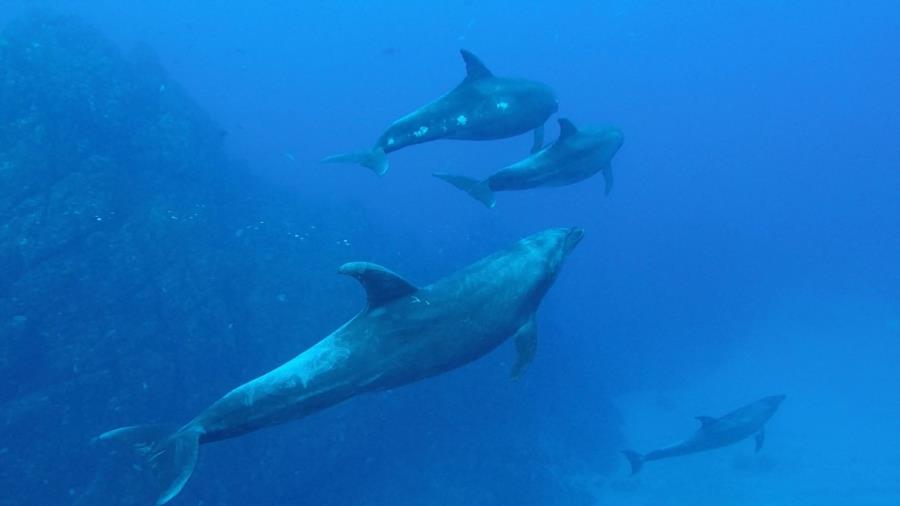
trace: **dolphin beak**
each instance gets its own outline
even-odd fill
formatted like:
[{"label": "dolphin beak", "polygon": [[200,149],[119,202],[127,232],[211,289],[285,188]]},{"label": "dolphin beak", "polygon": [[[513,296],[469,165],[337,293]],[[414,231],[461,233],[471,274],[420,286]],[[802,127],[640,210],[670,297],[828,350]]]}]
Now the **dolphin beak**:
[{"label": "dolphin beak", "polygon": [[569,254],[579,243],[584,236],[584,232],[582,228],[573,227],[568,230],[565,238],[564,249],[565,254]]}]

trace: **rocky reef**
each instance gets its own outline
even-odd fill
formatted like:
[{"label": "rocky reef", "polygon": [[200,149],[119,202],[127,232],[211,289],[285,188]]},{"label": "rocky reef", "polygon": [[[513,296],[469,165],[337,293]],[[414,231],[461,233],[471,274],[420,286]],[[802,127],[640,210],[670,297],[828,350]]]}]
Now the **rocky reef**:
[{"label": "rocky reef", "polygon": [[[327,227],[315,227],[318,218],[300,206],[295,196],[261,182],[224,154],[224,132],[168,77],[149,48],[136,48],[125,55],[90,26],[72,17],[34,16],[14,22],[0,34],[0,407],[1,504],[60,504],[82,495],[94,476],[95,451],[89,437],[118,423],[161,420],[160,414],[187,417],[209,401],[210,382],[219,393],[261,370],[243,371],[244,363],[278,363],[324,332],[303,308],[313,295],[304,290],[319,275],[333,276],[336,260],[345,254]],[[298,261],[329,256],[327,271]],[[291,342],[270,336],[309,336],[308,342]],[[329,309],[318,307],[314,311],[319,318]]]}]

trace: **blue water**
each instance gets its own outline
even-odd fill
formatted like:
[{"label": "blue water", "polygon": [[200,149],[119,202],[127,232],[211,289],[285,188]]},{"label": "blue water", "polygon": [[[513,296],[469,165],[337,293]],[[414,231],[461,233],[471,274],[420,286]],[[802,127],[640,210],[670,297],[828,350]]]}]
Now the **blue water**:
[{"label": "blue water", "polygon": [[[516,2],[197,2],[6,2],[0,23],[19,23],[30,12],[73,14],[126,56],[137,43],[159,63],[138,67],[135,79],[162,93],[176,92],[197,103],[195,116],[221,130],[223,157],[182,154],[183,171],[129,179],[131,158],[168,161],[165,154],[131,152],[106,120],[90,132],[94,140],[52,162],[64,174],[69,160],[97,153],[119,165],[120,183],[73,198],[80,185],[43,189],[40,169],[30,172],[30,199],[47,195],[44,222],[68,214],[74,201],[118,227],[116,207],[147,203],[164,217],[118,228],[125,245],[172,233],[155,248],[79,262],[84,250],[100,251],[97,241],[60,241],[70,226],[26,228],[26,212],[3,201],[0,226],[33,234],[3,233],[0,254],[41,246],[0,273],[0,368],[0,504],[141,504],[144,484],[116,478],[117,469],[89,440],[105,430],[134,423],[183,423],[231,388],[284,362],[353,316],[365,302],[356,284],[333,273],[351,259],[378,262],[423,286],[544,227],[581,226],[587,232],[539,310],[539,348],[533,365],[517,383],[507,378],[515,353],[508,344],[465,368],[400,389],[361,397],[303,420],[201,448],[198,468],[175,504],[544,505],[735,504],[900,505],[900,148],[900,3],[894,2]],[[431,176],[432,171],[484,176],[527,155],[531,136],[488,142],[434,142],[391,153],[392,168],[382,179],[357,166],[319,165],[322,156],[368,147],[390,122],[448,90],[464,77],[459,48],[471,49],[498,75],[537,79],[556,89],[562,116],[580,125],[615,125],[625,133],[625,145],[613,160],[617,187],[605,198],[600,177],[558,189],[502,193],[491,211]],[[689,435],[699,414],[716,416],[776,392],[788,398],[768,425],[766,447],[754,455],[752,442],[680,459],[650,463],[632,478],[620,449],[650,450]],[[57,94],[50,88],[0,96],[0,163],[44,156],[40,140],[12,138],[25,127],[11,107]],[[113,104],[125,129],[146,111]],[[0,172],[0,192],[14,195],[25,184]],[[192,216],[204,221],[189,233],[169,231]],[[191,169],[230,166],[197,183]],[[197,197],[194,188],[220,187],[225,197]],[[69,79],[45,79],[63,89],[75,88]],[[72,62],[63,75],[86,75]],[[80,122],[68,112],[52,123]],[[90,90],[72,94],[81,105]]]}]

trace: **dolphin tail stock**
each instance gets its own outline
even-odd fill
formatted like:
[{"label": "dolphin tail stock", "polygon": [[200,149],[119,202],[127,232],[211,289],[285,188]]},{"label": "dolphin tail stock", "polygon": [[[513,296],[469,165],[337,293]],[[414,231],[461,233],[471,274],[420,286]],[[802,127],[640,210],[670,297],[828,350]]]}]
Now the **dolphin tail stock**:
[{"label": "dolphin tail stock", "polygon": [[136,468],[149,469],[154,476],[161,490],[155,504],[162,505],[174,498],[182,489],[192,474],[196,463],[199,445],[199,432],[192,430],[179,429],[169,425],[143,425],[123,427],[106,432],[95,438],[101,441],[116,441],[125,445],[139,461],[135,463]]},{"label": "dolphin tail stock", "polygon": [[459,189],[465,192],[489,208],[495,207],[495,197],[489,186],[488,180],[481,181],[463,176],[439,173],[435,173],[434,176],[447,182]]},{"label": "dolphin tail stock", "polygon": [[605,185],[604,194],[609,195],[613,186],[614,179],[611,164],[607,163],[601,170],[601,172]]},{"label": "dolphin tail stock", "polygon": [[353,163],[361,165],[370,169],[380,176],[384,175],[389,170],[389,163],[384,150],[380,147],[369,151],[341,154],[326,157],[320,160],[321,163]]},{"label": "dolphin tail stock", "polygon": [[645,461],[642,455],[634,451],[629,450],[625,450],[622,452],[629,462],[631,467],[631,474],[633,475],[638,473],[642,468]]}]

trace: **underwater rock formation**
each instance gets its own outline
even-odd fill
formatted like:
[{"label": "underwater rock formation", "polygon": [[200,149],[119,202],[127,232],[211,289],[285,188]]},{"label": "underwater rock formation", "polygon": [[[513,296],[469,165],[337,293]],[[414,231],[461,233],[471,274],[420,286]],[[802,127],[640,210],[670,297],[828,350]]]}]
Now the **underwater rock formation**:
[{"label": "underwater rock formation", "polygon": [[[168,77],[149,50],[140,47],[126,56],[92,28],[72,17],[37,16],[15,21],[0,34],[0,408],[1,504],[52,503],[82,492],[72,486],[90,481],[93,471],[73,464],[89,457],[89,437],[106,429],[114,420],[97,418],[99,413],[129,412],[142,419],[161,420],[157,408],[177,413],[180,406],[196,407],[206,401],[172,392],[210,391],[210,382],[231,385],[244,366],[262,353],[279,358],[298,352],[298,343],[268,336],[317,335],[320,330],[306,332],[312,311],[303,311],[311,276],[330,276],[338,263],[337,241],[325,227],[310,228],[317,218],[301,208],[295,196],[261,182],[224,154],[222,130]],[[295,261],[312,249],[317,256],[330,256],[327,272]],[[198,361],[208,369],[197,372]],[[318,307],[317,317],[329,309]]]}]

